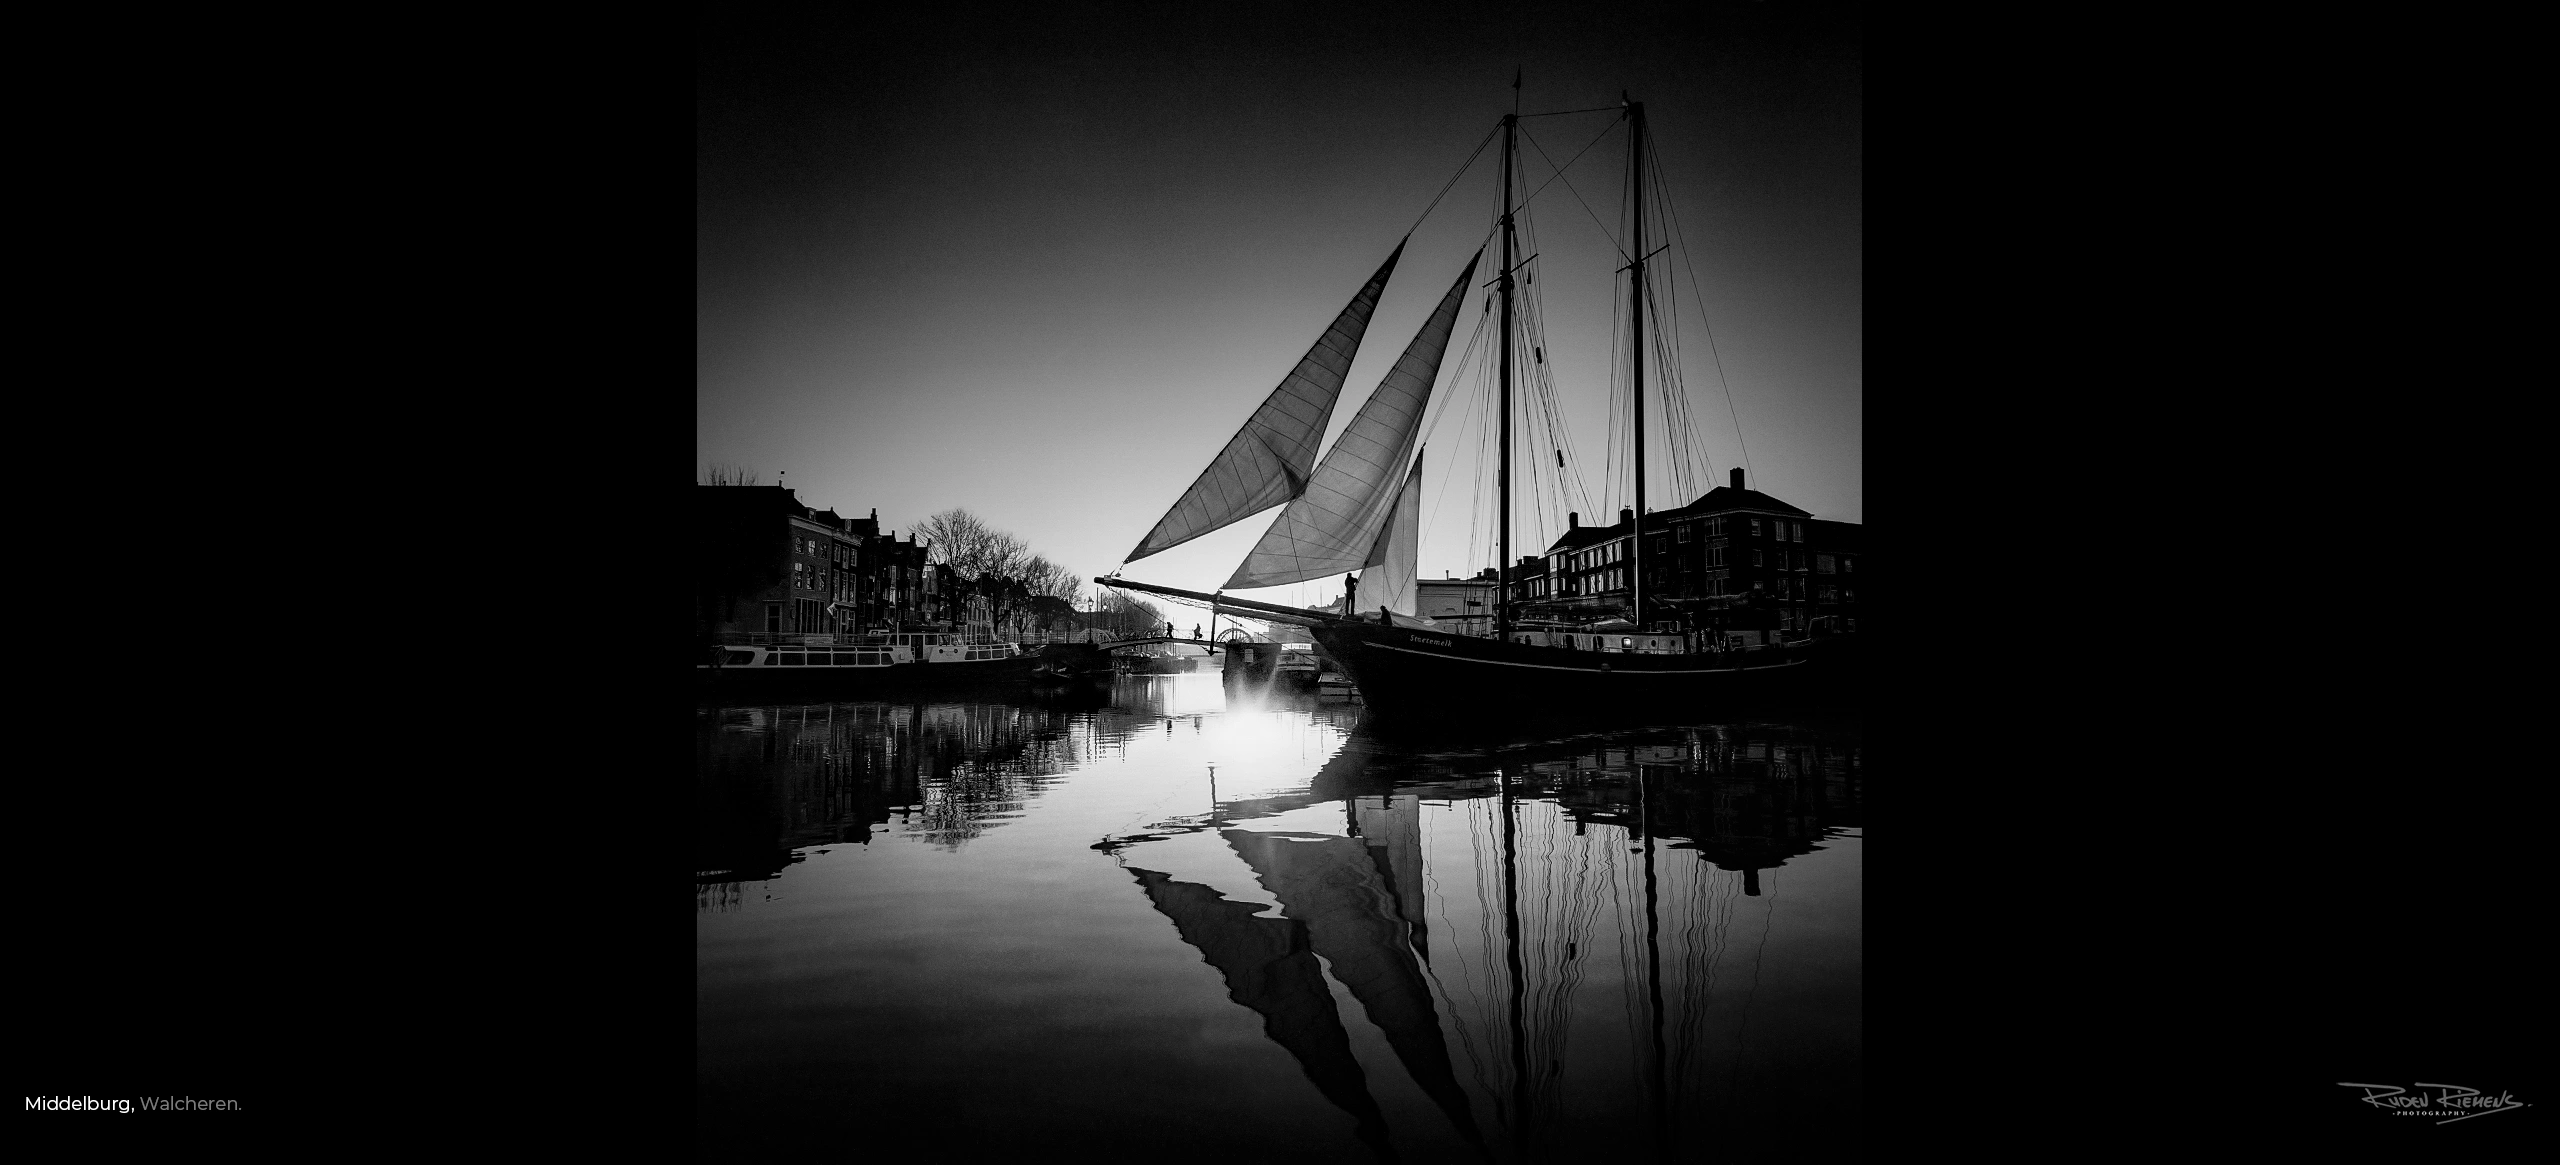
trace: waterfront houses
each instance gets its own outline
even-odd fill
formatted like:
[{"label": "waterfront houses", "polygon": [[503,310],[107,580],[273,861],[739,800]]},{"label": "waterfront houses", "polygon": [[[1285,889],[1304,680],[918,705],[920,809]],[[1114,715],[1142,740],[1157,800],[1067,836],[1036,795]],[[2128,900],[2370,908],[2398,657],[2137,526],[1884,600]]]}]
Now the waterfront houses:
[{"label": "waterfront houses", "polygon": [[[1648,599],[1662,630],[1677,630],[1676,620],[1662,621],[1662,607],[1685,614],[1700,629],[1807,631],[1816,618],[1831,617],[1839,630],[1855,630],[1863,538],[1860,524],[1820,520],[1805,510],[1743,485],[1743,470],[1734,469],[1729,485],[1717,487],[1684,507],[1645,515],[1641,524]],[[1628,615],[1632,601],[1638,527],[1633,511],[1621,508],[1616,524],[1588,527],[1569,514],[1569,529],[1540,555],[1523,557],[1514,570],[1510,594],[1516,610],[1578,621]]]},{"label": "waterfront houses", "polygon": [[931,545],[880,527],[876,509],[866,517],[847,517],[806,506],[785,486],[696,486],[692,508],[697,636],[791,639],[809,635],[848,635],[926,629],[964,633],[979,641],[1018,640],[1036,635],[1052,607],[1065,612],[1065,602],[1039,603],[1022,581],[998,577],[963,578],[947,563],[930,562]]},{"label": "waterfront houses", "polygon": [[806,506],[785,486],[696,486],[692,508],[697,636],[795,636],[848,634],[948,622],[953,616],[947,567],[927,563],[928,546],[879,529],[876,510],[867,518],[848,518]]}]

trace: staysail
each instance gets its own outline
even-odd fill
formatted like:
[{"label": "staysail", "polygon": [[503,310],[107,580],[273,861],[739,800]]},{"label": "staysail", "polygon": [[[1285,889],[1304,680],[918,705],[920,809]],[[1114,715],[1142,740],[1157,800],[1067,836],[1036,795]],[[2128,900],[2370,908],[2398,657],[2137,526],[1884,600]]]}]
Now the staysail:
[{"label": "staysail", "polygon": [[1479,251],[1395,364],[1321,461],[1300,497],[1290,502],[1224,586],[1228,589],[1271,587],[1360,569],[1388,515],[1399,473],[1413,453],[1418,430],[1459,308],[1481,255]]},{"label": "staysail", "polygon": [[1402,242],[1204,471],[1124,561],[1137,561],[1298,497],[1306,490],[1311,467],[1351,364],[1384,287],[1404,248]]},{"label": "staysail", "polygon": [[1416,614],[1417,566],[1422,459],[1418,452],[1407,476],[1388,508],[1389,516],[1362,565],[1361,586],[1357,591],[1362,611],[1377,609],[1409,616]]}]

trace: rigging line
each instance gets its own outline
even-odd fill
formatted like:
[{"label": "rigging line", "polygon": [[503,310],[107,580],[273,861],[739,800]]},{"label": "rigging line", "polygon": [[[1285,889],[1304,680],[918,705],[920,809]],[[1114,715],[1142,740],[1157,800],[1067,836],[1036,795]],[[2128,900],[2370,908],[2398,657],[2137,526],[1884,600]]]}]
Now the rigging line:
[{"label": "rigging line", "polygon": [[1534,114],[1521,114],[1515,115],[1523,119],[1537,117],[1555,116],[1604,111],[1618,111],[1623,113],[1625,109],[1624,105],[1613,106],[1593,107],[1575,110],[1556,111]]},{"label": "rigging line", "polygon": [[1480,141],[1464,162],[1435,196],[1404,234],[1408,236],[1417,229],[1449,191],[1455,186],[1500,131],[1501,127],[1498,122]]},{"label": "rigging line", "polygon": [[[1465,376],[1470,363],[1488,327],[1488,316],[1480,313],[1477,327],[1462,350],[1461,357],[1450,373],[1449,382],[1438,399],[1433,402],[1437,409],[1424,429],[1418,444],[1427,444],[1453,406],[1447,402],[1460,394],[1455,391]],[[1443,484],[1422,524],[1427,530],[1435,522],[1450,483],[1457,476],[1443,469]],[[1466,422],[1473,417],[1474,409],[1480,401],[1475,393],[1464,393],[1467,404],[1461,415],[1459,434],[1466,432]]]},{"label": "rigging line", "polygon": [[[1670,220],[1675,238],[1679,240],[1682,259],[1692,281],[1693,294],[1707,337],[1719,380],[1728,401],[1729,415],[1734,423],[1737,445],[1743,455],[1744,467],[1752,482],[1757,483],[1756,471],[1752,469],[1742,428],[1712,330],[1712,325],[1705,312],[1703,286],[1695,275],[1692,253],[1685,240],[1685,234],[1677,215],[1676,204],[1665,196],[1660,201]],[[1648,127],[1648,145],[1650,145],[1650,132]]]},{"label": "rigging line", "polygon": [[[1565,177],[1563,168],[1558,167],[1552,177],[1530,194],[1529,199],[1524,199],[1521,204],[1524,208],[1529,201],[1535,198],[1538,191],[1542,191],[1548,185],[1558,181],[1563,181],[1569,191],[1583,207],[1596,224],[1600,225],[1605,235],[1608,231],[1606,224],[1601,222],[1589,205]],[[1568,166],[1594,145],[1614,127],[1613,122],[1611,126],[1604,127],[1602,131],[1567,163]],[[1537,150],[1542,158],[1548,161],[1551,167],[1555,165],[1552,160],[1536,142],[1524,132],[1521,136],[1529,140],[1533,148]],[[1629,258],[1623,246],[1618,242],[1619,236],[1613,235],[1609,237],[1613,247],[1622,259]]]}]

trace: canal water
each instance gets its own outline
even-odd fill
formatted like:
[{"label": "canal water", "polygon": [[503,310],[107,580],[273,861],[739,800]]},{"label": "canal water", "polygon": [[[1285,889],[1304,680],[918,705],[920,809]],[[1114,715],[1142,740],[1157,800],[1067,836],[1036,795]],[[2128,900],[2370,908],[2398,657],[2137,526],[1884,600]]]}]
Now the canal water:
[{"label": "canal water", "polygon": [[697,1140],[705,1161],[919,1149],[950,1159],[1176,1151],[1221,1160],[1549,1161],[1628,1152],[1730,1161],[1854,1159],[1858,1137],[1861,985],[1860,748],[1854,720],[1712,719],[1603,732],[1481,725],[1389,733],[1341,699],[1246,689],[1203,675],[1118,678],[1111,686],[1052,701],[810,704],[697,710]]}]

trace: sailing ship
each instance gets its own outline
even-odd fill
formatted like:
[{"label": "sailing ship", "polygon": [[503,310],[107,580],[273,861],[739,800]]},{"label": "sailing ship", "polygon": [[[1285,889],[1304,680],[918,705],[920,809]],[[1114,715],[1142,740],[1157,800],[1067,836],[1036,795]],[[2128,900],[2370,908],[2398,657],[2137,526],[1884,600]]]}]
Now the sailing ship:
[{"label": "sailing ship", "polygon": [[[1512,549],[1514,376],[1523,345],[1543,364],[1538,347],[1516,344],[1515,285],[1523,279],[1512,182],[1520,113],[1504,116],[1497,286],[1500,308],[1497,604],[1491,637],[1457,634],[1414,617],[1424,414],[1456,319],[1484,253],[1481,247],[1321,462],[1315,454],[1371,315],[1409,240],[1408,235],[1212,462],[1122,562],[1134,562],[1280,505],[1284,507],[1220,592],[1209,594],[1104,576],[1097,583],[1199,602],[1246,617],[1302,624],[1381,715],[1408,716],[1456,710],[1566,712],[1664,706],[1694,709],[1799,693],[1845,673],[1856,657],[1851,636],[1753,643],[1702,633],[1694,614],[1649,594],[1644,404],[1645,323],[1655,304],[1647,288],[1645,106],[1625,101],[1634,232],[1623,245],[1629,288],[1629,353],[1634,372],[1631,600],[1622,619],[1595,624],[1534,623],[1518,616]],[[1354,571],[1361,580],[1341,615],[1243,599],[1224,593],[1313,580]]]}]

